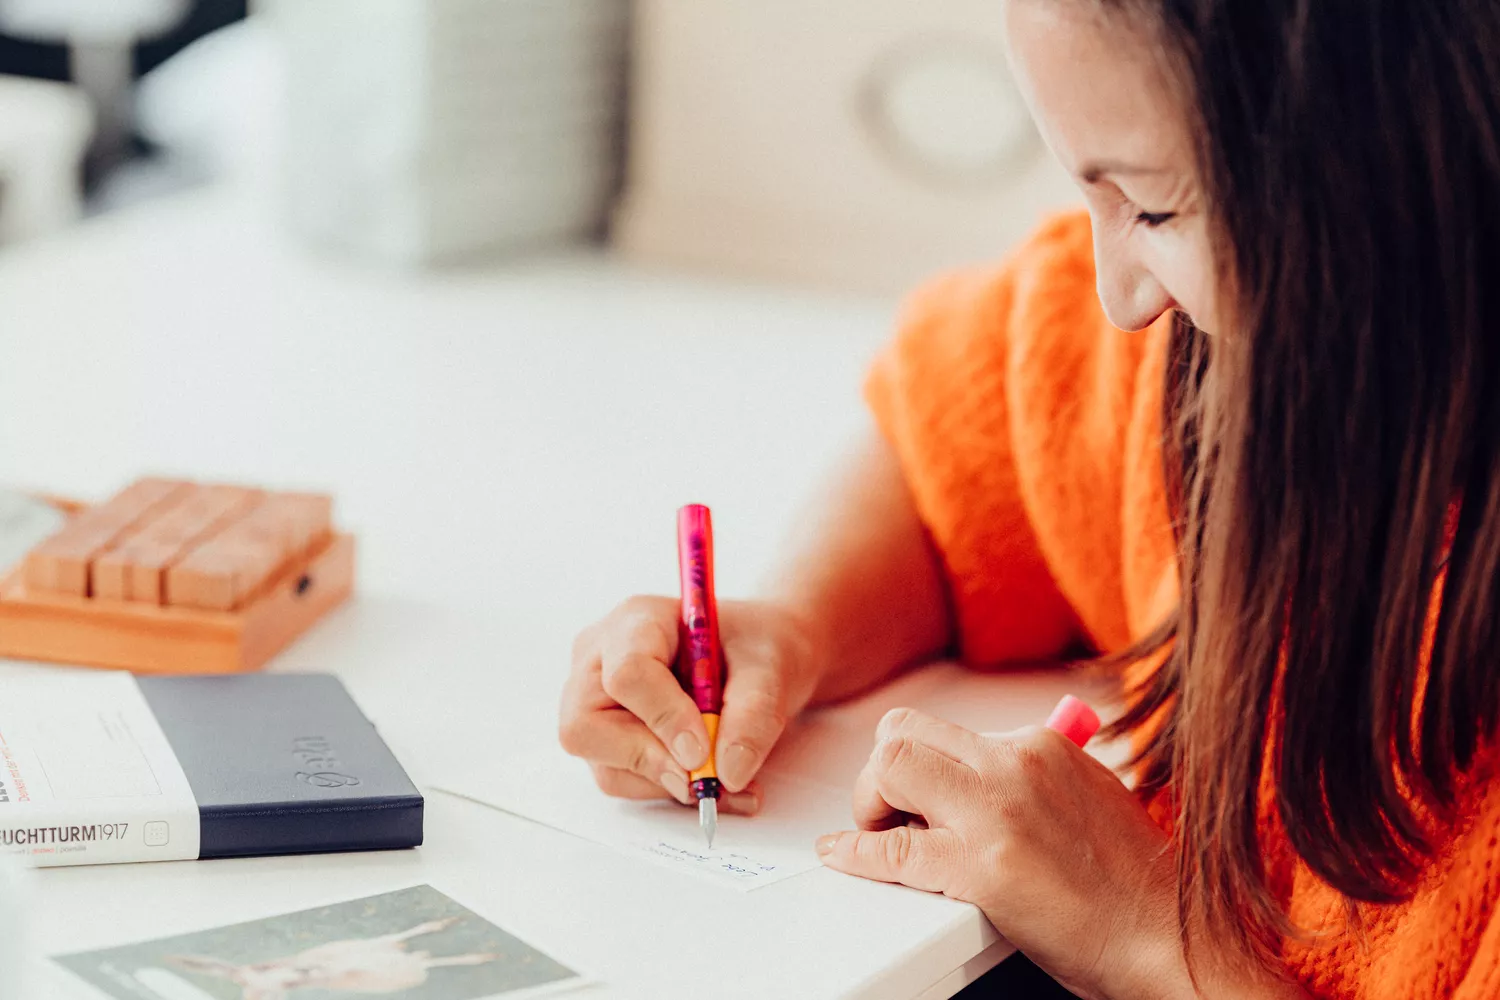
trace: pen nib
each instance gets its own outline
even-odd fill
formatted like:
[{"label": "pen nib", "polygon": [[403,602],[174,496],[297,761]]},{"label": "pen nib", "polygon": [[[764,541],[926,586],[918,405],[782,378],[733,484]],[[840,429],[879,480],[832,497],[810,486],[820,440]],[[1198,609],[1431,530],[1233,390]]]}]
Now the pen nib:
[{"label": "pen nib", "polygon": [[708,847],[712,848],[717,826],[717,799],[710,797],[705,797],[699,800],[699,811],[700,825],[705,834]]}]

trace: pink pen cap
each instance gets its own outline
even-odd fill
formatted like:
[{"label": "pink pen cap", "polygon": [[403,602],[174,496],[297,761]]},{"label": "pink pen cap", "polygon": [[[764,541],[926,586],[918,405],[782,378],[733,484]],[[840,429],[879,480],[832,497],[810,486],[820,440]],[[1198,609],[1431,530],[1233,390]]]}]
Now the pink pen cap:
[{"label": "pink pen cap", "polygon": [[1051,713],[1046,721],[1045,726],[1062,734],[1077,746],[1082,747],[1093,737],[1100,727],[1100,720],[1096,713],[1086,703],[1071,695],[1065,695]]}]

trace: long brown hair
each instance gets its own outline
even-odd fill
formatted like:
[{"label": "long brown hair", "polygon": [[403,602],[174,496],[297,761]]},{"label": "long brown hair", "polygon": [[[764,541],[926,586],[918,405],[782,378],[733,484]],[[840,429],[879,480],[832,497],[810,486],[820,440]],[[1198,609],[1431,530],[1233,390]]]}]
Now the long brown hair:
[{"label": "long brown hair", "polygon": [[[1265,778],[1291,845],[1313,872],[1353,901],[1383,904],[1407,898],[1436,849],[1434,824],[1453,819],[1457,781],[1496,734],[1500,681],[1500,2],[1485,0],[1100,0],[1127,16],[1147,18],[1196,105],[1200,164],[1221,241],[1236,323],[1210,337],[1181,325],[1175,338],[1167,403],[1169,491],[1178,527],[1181,600],[1176,616],[1131,653],[1170,645],[1163,666],[1139,687],[1118,729],[1146,732],[1139,772],[1145,791],[1169,793],[1178,805],[1179,892],[1185,927],[1196,920],[1264,957],[1292,929],[1266,875],[1257,796]],[[1430,655],[1423,644],[1429,604],[1445,572]]]}]

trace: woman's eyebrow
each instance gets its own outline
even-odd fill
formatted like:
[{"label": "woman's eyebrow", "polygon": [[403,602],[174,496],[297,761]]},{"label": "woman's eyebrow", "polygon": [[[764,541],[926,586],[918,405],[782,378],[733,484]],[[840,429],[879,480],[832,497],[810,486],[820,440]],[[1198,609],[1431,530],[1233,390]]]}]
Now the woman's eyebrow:
[{"label": "woman's eyebrow", "polygon": [[1107,175],[1144,175],[1159,174],[1167,172],[1165,168],[1144,165],[1112,160],[1099,160],[1086,163],[1079,172],[1079,176],[1086,184],[1094,184]]}]

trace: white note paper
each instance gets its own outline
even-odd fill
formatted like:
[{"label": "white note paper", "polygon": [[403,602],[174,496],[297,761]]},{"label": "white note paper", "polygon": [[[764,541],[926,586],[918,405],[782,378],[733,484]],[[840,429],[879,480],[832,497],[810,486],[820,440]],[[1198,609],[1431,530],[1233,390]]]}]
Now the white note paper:
[{"label": "white note paper", "polygon": [[754,818],[721,813],[713,849],[706,847],[695,809],[667,801],[639,802],[609,798],[597,789],[585,764],[556,749],[512,758],[440,782],[437,788],[611,847],[633,857],[742,890],[756,889],[820,866],[813,844],[820,835],[851,827],[849,792],[775,771],[762,772],[763,808]]}]

